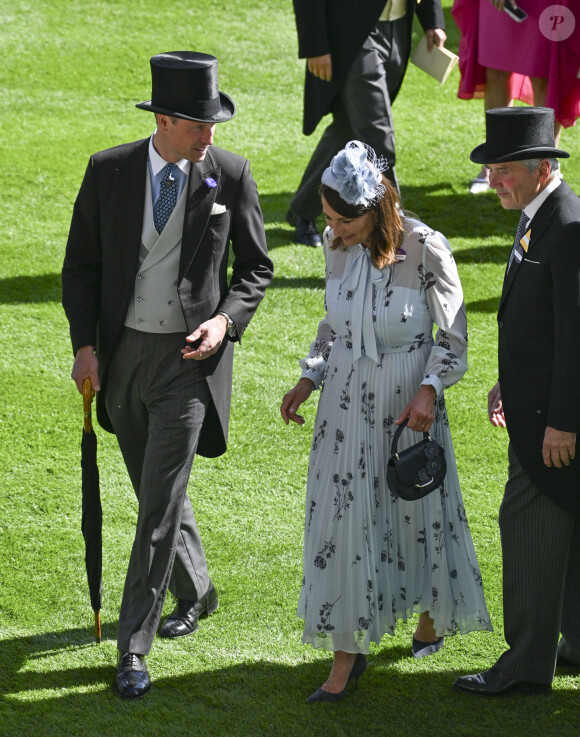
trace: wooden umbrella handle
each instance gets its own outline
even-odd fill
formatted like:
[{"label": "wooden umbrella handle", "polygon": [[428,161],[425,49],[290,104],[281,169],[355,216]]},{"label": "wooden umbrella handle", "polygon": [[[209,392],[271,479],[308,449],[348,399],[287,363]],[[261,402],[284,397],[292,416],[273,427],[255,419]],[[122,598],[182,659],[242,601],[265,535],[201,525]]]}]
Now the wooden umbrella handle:
[{"label": "wooden umbrella handle", "polygon": [[95,634],[96,642],[99,643],[101,642],[101,627],[100,612],[97,611],[93,614],[95,614]]},{"label": "wooden umbrella handle", "polygon": [[92,400],[94,395],[91,379],[87,376],[83,381],[82,392],[83,396],[84,416],[84,430],[87,432],[92,432],[91,409]]}]

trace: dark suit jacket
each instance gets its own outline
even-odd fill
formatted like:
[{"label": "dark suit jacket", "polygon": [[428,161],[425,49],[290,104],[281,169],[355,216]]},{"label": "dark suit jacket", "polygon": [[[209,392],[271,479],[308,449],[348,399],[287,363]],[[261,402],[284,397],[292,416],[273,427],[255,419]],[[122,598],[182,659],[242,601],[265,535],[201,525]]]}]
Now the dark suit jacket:
[{"label": "dark suit jacket", "polygon": [[[97,398],[98,421],[106,430],[113,431],[104,403],[109,362],[122,329],[135,284],[143,224],[149,138],[106,150],[91,157],[74,208],[62,274],[63,304],[69,322],[73,351],[84,345],[96,345],[102,389]],[[272,278],[273,267],[268,255],[257,190],[246,159],[212,146],[201,163],[191,165],[184,222],[177,290],[189,332],[222,309],[235,321],[238,339],[242,335]],[[217,353],[199,363],[207,379],[213,402],[202,429],[198,451],[201,455],[218,456],[226,450],[232,383],[233,342],[225,339]],[[229,285],[227,275],[230,241],[234,253],[233,271]],[[226,205],[226,212],[211,216],[213,202]],[[205,182],[211,177],[218,185],[212,188]]]},{"label": "dark suit jacket", "polygon": [[569,467],[561,469],[545,467],[541,452],[546,425],[564,431],[580,433],[580,200],[563,181],[541,206],[531,222],[531,238],[528,250],[521,263],[506,273],[498,314],[499,340],[499,379],[508,432],[517,457],[530,479],[557,504],[575,514],[580,513],[580,462],[577,443],[576,458]]},{"label": "dark suit jacket", "polygon": [[[300,58],[309,58],[331,53],[334,73],[330,82],[322,81],[307,71],[305,81],[303,131],[306,136],[312,133],[323,116],[330,112],[333,101],[364,42],[375,27],[386,4],[386,0],[363,0],[359,2],[352,0],[293,0],[297,27]],[[416,11],[423,29],[446,28],[440,0],[407,0],[406,20],[409,37],[412,33],[413,16]],[[391,92],[391,104],[398,93],[397,89]],[[404,61],[405,69],[408,62],[407,57]]]}]

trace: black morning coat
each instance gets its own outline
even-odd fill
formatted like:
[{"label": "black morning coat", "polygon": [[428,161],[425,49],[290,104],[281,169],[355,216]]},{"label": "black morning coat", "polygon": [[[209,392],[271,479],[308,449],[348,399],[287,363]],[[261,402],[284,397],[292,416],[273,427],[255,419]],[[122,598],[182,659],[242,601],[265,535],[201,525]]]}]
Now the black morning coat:
[{"label": "black morning coat", "polygon": [[[91,157],[74,207],[63,269],[63,305],[69,321],[73,350],[85,345],[96,345],[102,390],[97,395],[97,414],[100,426],[113,431],[104,403],[109,361],[122,330],[137,275],[143,223],[149,138],[103,151]],[[178,279],[178,292],[189,333],[222,310],[229,314],[235,323],[239,340],[272,279],[273,265],[268,255],[263,222],[256,185],[251,175],[248,160],[211,145],[203,162],[191,165],[187,195]],[[206,415],[197,452],[214,458],[226,450],[232,383],[233,341],[226,338],[215,355],[200,362],[214,402]],[[231,280],[227,274],[230,242],[234,256]],[[226,206],[226,212],[211,216],[213,202]]]},{"label": "black morning coat", "polygon": [[568,468],[549,468],[543,464],[542,447],[546,425],[562,431],[580,433],[580,198],[563,182],[548,197],[532,219],[530,243],[521,263],[509,269],[505,278],[498,314],[500,388],[509,437],[517,457],[529,478],[558,505],[576,515],[580,515],[580,462],[577,439],[576,458]]},{"label": "black morning coat", "polygon": [[[322,117],[331,111],[332,103],[347,73],[364,42],[376,25],[387,0],[293,0],[298,36],[299,58],[307,58],[320,56],[328,53],[332,55],[333,74],[330,82],[322,81],[307,71],[305,80],[303,129],[304,135],[310,135],[315,129]],[[446,28],[440,0],[407,0],[406,20],[408,33],[411,38],[414,13],[416,12],[423,29]],[[396,96],[398,89],[392,93],[391,104]],[[408,62],[407,58],[403,60],[406,68]]]}]

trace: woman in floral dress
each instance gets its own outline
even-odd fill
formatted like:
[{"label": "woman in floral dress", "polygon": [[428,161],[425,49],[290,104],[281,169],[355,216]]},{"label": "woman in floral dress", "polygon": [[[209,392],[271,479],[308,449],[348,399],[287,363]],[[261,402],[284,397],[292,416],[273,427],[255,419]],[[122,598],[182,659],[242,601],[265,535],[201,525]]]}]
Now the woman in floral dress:
[{"label": "woman in floral dress", "polygon": [[[445,635],[492,629],[485,603],[481,577],[465,513],[458,478],[443,391],[458,381],[466,371],[466,319],[461,286],[451,251],[444,236],[402,212],[396,192],[381,173],[384,166],[365,145],[353,140],[334,158],[322,178],[321,194],[328,227],[323,237],[326,262],[326,315],[321,322],[298,384],[284,396],[281,411],[284,421],[304,422],[297,409],[322,384],[308,470],[304,548],[304,574],[297,613],[305,622],[303,641],[335,652],[330,678],[308,698],[310,702],[342,699],[350,682],[363,674],[370,642],[380,643],[383,633],[393,634],[397,620],[420,614],[411,649],[415,658],[432,654],[442,647]],[[426,430],[444,447],[448,472],[441,487],[419,501],[406,502],[390,494],[386,481],[386,468],[395,427],[409,417],[399,443],[399,451],[419,441]],[[439,327],[432,339],[433,322]]]}]

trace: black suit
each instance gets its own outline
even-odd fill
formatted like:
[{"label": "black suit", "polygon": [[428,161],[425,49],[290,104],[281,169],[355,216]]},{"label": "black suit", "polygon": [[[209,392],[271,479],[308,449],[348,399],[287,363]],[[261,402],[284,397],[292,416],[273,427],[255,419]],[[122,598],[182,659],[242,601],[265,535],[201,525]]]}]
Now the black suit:
[{"label": "black suit", "polygon": [[305,79],[303,131],[307,136],[312,133],[324,115],[332,113],[333,121],[326,129],[306,169],[297,193],[291,204],[293,213],[312,221],[321,211],[318,189],[322,173],[332,158],[349,140],[357,139],[371,146],[390,165],[385,175],[398,187],[395,171],[395,140],[392,119],[391,106],[401,86],[410,54],[413,20],[415,12],[425,30],[445,27],[440,0],[407,0],[406,16],[392,22],[378,22],[387,0],[365,0],[361,3],[350,0],[294,0],[300,58],[308,58],[332,54],[332,78],[330,82],[321,80],[307,70]]},{"label": "black suit", "polygon": [[[107,368],[124,323],[137,272],[143,219],[149,138],[92,155],[75,204],[63,270],[63,304],[69,321],[73,351],[84,345],[97,345],[102,389],[97,398],[98,418],[103,428],[113,431],[105,406]],[[272,276],[272,263],[268,256],[257,191],[246,159],[212,146],[202,163],[191,164],[179,272],[179,296],[189,332],[222,309],[233,318],[239,340],[255,311]],[[208,382],[216,412],[208,415],[201,435],[199,453],[210,457],[222,454],[226,448],[232,378],[233,344],[227,339],[216,354],[200,364]],[[232,278],[228,286],[227,271],[230,240],[235,257]],[[228,208],[224,215],[210,217],[212,205],[218,200]],[[211,176],[219,186],[208,187],[204,180]]]},{"label": "black suit", "polygon": [[[366,0],[360,3],[349,0],[293,0],[297,27],[300,58],[309,58],[331,53],[334,73],[330,82],[323,81],[306,71],[304,103],[303,131],[306,136],[312,134],[321,118],[331,111],[333,102],[347,74],[362,46],[375,27],[386,4],[386,0]],[[389,85],[390,101],[393,102],[400,88],[408,60],[414,14],[416,13],[424,29],[446,28],[440,0],[408,0],[404,24],[409,43],[401,61],[402,73],[396,84]]]},{"label": "black suit", "polygon": [[520,264],[512,263],[506,274],[498,315],[499,337],[499,377],[503,407],[510,439],[509,458],[509,476],[499,518],[502,543],[505,637],[509,647],[495,666],[504,674],[516,680],[547,684],[552,681],[556,659],[556,649],[560,632],[574,652],[580,657],[580,457],[564,468],[546,467],[543,462],[542,447],[546,427],[577,434],[580,430],[580,200],[563,181],[548,197],[531,220],[529,247]]},{"label": "black suit", "polygon": [[[138,273],[145,204],[148,138],[92,155],[75,204],[63,269],[63,303],[69,322],[74,352],[82,346],[96,345],[101,385],[97,401],[99,423],[106,429],[116,433],[139,501],[139,515],[119,623],[119,650],[147,654],[158,624],[168,586],[177,597],[195,601],[206,593],[209,577],[201,543],[186,489],[194,453],[217,457],[226,450],[232,380],[233,340],[225,339],[216,354],[203,361],[183,361],[179,349],[185,345],[185,334],[156,335],[123,327]],[[211,146],[201,163],[191,164],[185,206],[177,287],[188,334],[223,309],[233,319],[239,340],[254,313],[272,276],[257,190],[246,159]],[[234,255],[231,280],[227,275],[230,244]],[[145,361],[135,355],[135,346],[145,346]],[[211,215],[213,203],[219,203],[224,211]]]},{"label": "black suit", "polygon": [[579,302],[580,236],[580,200],[566,183],[562,182],[543,204],[532,220],[529,250],[519,265],[512,264],[506,275],[498,313],[499,339],[499,373],[501,392],[510,440],[515,452],[527,475],[553,501],[576,516],[580,515],[580,462],[578,458],[568,467],[561,469],[544,465],[541,452],[546,425],[567,432],[580,433],[580,306]]}]

